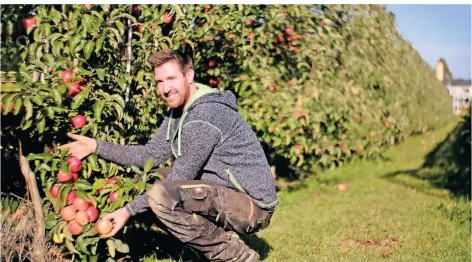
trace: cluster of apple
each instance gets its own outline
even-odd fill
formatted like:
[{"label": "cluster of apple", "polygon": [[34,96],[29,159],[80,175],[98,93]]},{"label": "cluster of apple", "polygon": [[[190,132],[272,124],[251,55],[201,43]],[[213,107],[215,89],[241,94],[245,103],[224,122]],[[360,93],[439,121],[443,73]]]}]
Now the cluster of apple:
[{"label": "cluster of apple", "polygon": [[[99,216],[99,210],[90,202],[84,200],[77,196],[76,192],[73,188],[67,196],[67,206],[61,209],[60,215],[63,221],[68,222],[67,227],[69,232],[73,235],[77,235],[81,234],[83,230],[83,226],[89,223],[95,222]],[[57,175],[58,181],[63,182],[74,181],[78,179],[78,173],[81,169],[82,164],[80,159],[72,156],[68,159],[69,173],[65,173],[64,171],[60,170]],[[97,231],[101,234],[105,234],[111,231],[112,227],[113,227],[111,222],[107,220],[101,220],[96,223]],[[62,184],[56,183],[51,187],[50,192],[51,196],[55,198],[59,197],[59,191]]]}]

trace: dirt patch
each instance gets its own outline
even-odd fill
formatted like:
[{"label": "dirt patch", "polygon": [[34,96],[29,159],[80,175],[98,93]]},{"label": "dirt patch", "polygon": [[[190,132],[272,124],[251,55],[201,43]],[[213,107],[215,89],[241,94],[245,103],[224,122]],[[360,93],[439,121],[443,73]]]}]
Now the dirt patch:
[{"label": "dirt patch", "polygon": [[391,252],[391,249],[397,246],[401,246],[399,238],[394,236],[390,236],[385,239],[371,238],[351,237],[343,238],[340,242],[339,247],[339,251],[344,254],[349,252],[357,248],[361,249],[363,251],[367,250],[376,249],[379,251],[380,256],[384,257],[388,257]]}]

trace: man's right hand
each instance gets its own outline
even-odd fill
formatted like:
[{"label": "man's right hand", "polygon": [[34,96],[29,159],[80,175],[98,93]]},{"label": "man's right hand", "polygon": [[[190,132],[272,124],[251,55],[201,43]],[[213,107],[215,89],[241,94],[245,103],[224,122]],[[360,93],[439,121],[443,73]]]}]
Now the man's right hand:
[{"label": "man's right hand", "polygon": [[84,136],[73,134],[69,132],[67,136],[76,141],[74,142],[59,146],[59,149],[69,149],[69,154],[78,158],[81,159],[95,152],[95,151],[97,147],[97,141],[94,139]]}]

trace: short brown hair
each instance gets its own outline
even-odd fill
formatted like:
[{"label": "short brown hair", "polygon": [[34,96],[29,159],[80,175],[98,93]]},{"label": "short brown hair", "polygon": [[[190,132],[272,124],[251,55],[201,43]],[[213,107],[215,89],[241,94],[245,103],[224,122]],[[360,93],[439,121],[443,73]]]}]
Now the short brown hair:
[{"label": "short brown hair", "polygon": [[149,57],[148,61],[151,65],[153,68],[158,67],[168,62],[173,61],[177,62],[179,65],[182,73],[184,73],[188,70],[193,68],[193,63],[191,55],[185,53],[179,50],[165,49],[167,50],[162,50],[155,53]]}]

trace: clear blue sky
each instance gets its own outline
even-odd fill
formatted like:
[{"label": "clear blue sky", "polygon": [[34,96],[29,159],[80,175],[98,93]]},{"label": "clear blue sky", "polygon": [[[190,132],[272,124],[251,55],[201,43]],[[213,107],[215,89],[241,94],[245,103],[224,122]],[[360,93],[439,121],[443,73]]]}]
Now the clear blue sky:
[{"label": "clear blue sky", "polygon": [[432,5],[387,5],[387,9],[395,14],[397,27],[404,38],[408,40],[428,64],[434,67],[436,63],[441,57],[445,59],[454,78],[471,79],[471,19],[471,5]]}]

